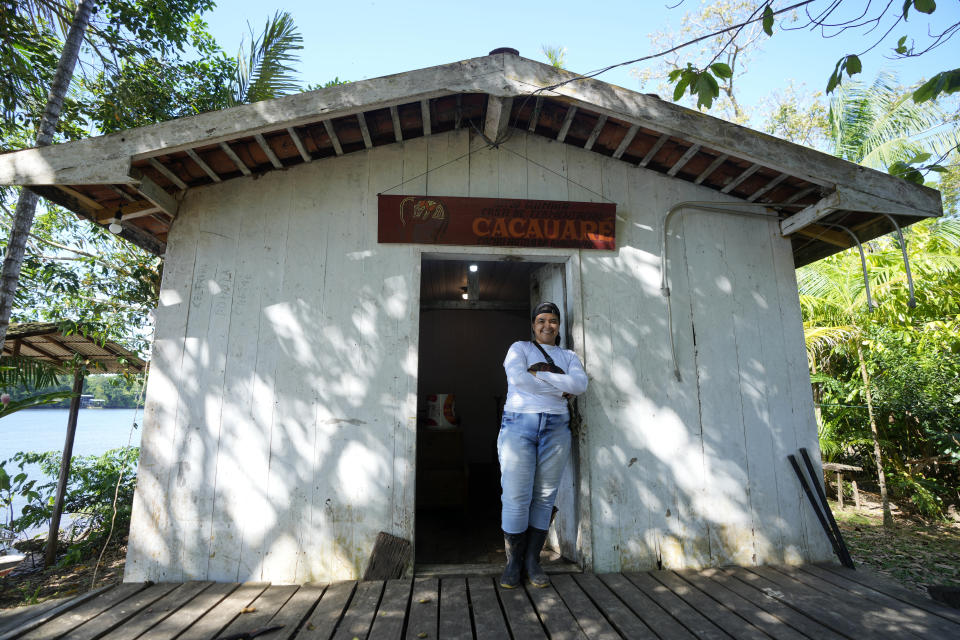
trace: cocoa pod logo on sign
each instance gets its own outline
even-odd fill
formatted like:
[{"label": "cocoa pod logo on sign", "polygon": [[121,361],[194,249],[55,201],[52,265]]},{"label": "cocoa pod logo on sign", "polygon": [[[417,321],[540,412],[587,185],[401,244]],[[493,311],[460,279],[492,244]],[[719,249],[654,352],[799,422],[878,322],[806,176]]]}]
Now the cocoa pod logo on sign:
[{"label": "cocoa pod logo on sign", "polygon": [[408,242],[419,243],[437,243],[446,229],[449,221],[443,203],[436,200],[411,197],[404,197],[400,203],[400,221],[405,230],[404,235]]}]

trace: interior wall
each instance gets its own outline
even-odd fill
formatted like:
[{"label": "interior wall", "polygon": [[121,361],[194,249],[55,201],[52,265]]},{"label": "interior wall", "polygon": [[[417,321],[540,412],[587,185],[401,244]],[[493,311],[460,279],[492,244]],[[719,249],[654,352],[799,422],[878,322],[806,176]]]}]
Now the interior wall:
[{"label": "interior wall", "polygon": [[420,354],[418,370],[418,394],[420,403],[430,393],[456,393],[456,409],[463,432],[466,463],[497,464],[496,439],[499,431],[498,410],[506,395],[506,379],[502,364],[507,351],[512,342],[529,338],[529,325],[526,314],[487,310],[423,310],[420,319]]}]

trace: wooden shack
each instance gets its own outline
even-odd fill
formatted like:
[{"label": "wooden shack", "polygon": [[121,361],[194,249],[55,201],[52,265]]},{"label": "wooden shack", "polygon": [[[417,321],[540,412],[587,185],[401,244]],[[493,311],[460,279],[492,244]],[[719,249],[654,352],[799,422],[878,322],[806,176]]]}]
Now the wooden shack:
[{"label": "wooden shack", "polygon": [[[827,560],[831,549],[785,458],[802,447],[818,450],[794,268],[942,211],[938,192],[677,105],[497,50],[481,58],[304,93],[86,140],[0,156],[0,184],[21,184],[99,224],[118,223],[123,237],[165,257],[126,574],[126,580],[264,580],[294,583],[360,577],[381,530],[414,542],[410,572],[432,563],[497,563],[498,502],[495,444],[505,385],[501,364],[508,344],[529,337],[530,300],[553,299],[564,311],[564,344],[584,361],[591,388],[578,400],[576,448],[561,491],[550,543],[566,562],[596,572]],[[530,210],[591,210],[598,204],[612,225],[589,227],[570,241],[529,230]],[[429,396],[455,396],[454,426],[428,426]],[[462,214],[503,209],[502,234],[489,220],[453,234]],[[414,199],[401,206],[391,195]]]}]

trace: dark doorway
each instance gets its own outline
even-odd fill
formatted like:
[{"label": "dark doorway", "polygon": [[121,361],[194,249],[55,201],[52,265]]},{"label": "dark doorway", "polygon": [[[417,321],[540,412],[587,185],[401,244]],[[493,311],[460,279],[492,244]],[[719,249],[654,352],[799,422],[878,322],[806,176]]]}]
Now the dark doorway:
[{"label": "dark doorway", "polygon": [[[418,377],[418,393],[415,561],[418,572],[432,565],[500,565],[503,561],[503,541],[500,526],[500,488],[496,444],[506,387],[502,362],[511,343],[529,338],[530,276],[544,264],[522,260],[472,260],[454,257],[450,259],[424,258],[422,263]],[[454,396],[455,415],[438,419],[444,394]]]}]

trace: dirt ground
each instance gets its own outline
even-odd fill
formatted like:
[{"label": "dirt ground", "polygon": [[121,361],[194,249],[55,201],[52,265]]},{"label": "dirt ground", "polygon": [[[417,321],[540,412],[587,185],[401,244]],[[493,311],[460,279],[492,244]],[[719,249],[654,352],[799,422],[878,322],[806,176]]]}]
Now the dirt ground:
[{"label": "dirt ground", "polygon": [[[96,559],[66,568],[42,569],[43,556],[42,552],[29,557],[7,576],[0,578],[0,610],[23,605],[39,603],[50,599],[65,598],[83,593],[94,587],[91,583],[93,576]],[[97,573],[96,588],[122,581],[126,552],[126,545],[117,545],[108,550]]]},{"label": "dirt ground", "polygon": [[[883,529],[880,505],[875,496],[861,492],[864,500],[859,510],[848,504],[841,512],[833,502],[831,506],[855,562],[893,579],[911,589],[926,595],[926,585],[960,585],[960,522],[926,522],[913,518],[894,507],[895,527],[888,531]],[[36,566],[29,559],[10,574],[0,579],[0,609],[42,602],[49,599],[68,597],[82,593],[92,588],[91,582],[95,561],[60,569],[41,570],[42,558],[38,556]],[[122,581],[126,549],[125,545],[117,545],[106,554],[97,576],[97,587]]]},{"label": "dirt ground", "polygon": [[926,585],[945,585],[960,586],[960,522],[925,522],[893,507],[894,527],[886,531],[882,525],[882,511],[878,497],[861,491],[864,499],[859,510],[846,502],[842,512],[832,500],[831,506],[855,564],[867,567],[879,574],[892,578],[909,588],[927,595]]}]

